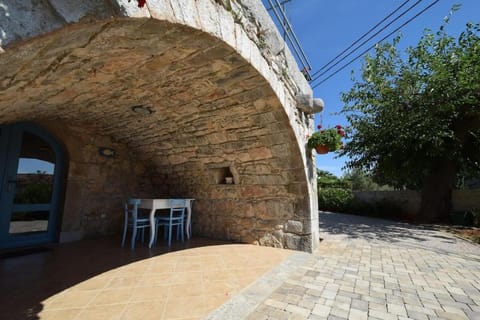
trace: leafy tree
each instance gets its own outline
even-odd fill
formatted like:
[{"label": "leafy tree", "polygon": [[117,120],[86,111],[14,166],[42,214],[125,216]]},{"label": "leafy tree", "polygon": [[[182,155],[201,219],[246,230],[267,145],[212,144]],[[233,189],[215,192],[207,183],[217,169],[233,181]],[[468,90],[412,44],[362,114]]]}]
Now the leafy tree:
[{"label": "leafy tree", "polygon": [[337,177],[331,173],[326,171],[317,169],[317,183],[318,189],[327,188],[337,188],[350,189],[350,183],[347,181],[343,179]]},{"label": "leafy tree", "polygon": [[387,185],[380,185],[374,182],[373,177],[369,174],[366,173],[360,169],[354,168],[345,173],[342,178],[344,181],[348,181],[353,191],[359,191],[382,190],[391,190],[392,188]]},{"label": "leafy tree", "polygon": [[356,80],[351,90],[341,95],[345,105],[342,112],[346,114],[350,124],[347,132],[351,139],[340,154],[349,156],[351,160],[346,165],[350,168],[360,168],[373,173],[377,181],[400,188],[420,189],[422,193],[420,218],[425,221],[447,220],[451,207],[451,192],[457,177],[480,171],[480,25],[469,23],[457,39],[445,33],[446,20],[436,33],[426,29],[417,46],[407,48],[405,58],[396,47],[402,37],[398,37],[391,43],[378,44],[374,56],[366,56],[361,72],[362,80]]}]

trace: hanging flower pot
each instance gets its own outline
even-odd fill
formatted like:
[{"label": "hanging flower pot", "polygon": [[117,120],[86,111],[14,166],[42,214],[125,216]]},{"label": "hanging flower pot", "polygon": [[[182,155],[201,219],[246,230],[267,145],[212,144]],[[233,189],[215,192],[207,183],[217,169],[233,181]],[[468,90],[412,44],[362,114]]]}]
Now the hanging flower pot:
[{"label": "hanging flower pot", "polygon": [[[137,0],[137,3],[139,8],[143,8],[145,6],[146,2],[146,0]],[[128,0],[129,3],[131,0]]]},{"label": "hanging flower pot", "polygon": [[317,153],[318,154],[327,154],[329,151],[329,147],[326,145],[317,145],[316,147],[315,145],[315,149]]},{"label": "hanging flower pot", "polygon": [[[317,152],[317,154],[327,154],[325,153],[336,151],[341,148],[343,144],[341,140],[345,135],[343,128],[339,124],[333,128],[324,129],[316,132],[308,138],[307,145],[310,149],[315,149]],[[321,124],[317,127],[321,130]]]}]

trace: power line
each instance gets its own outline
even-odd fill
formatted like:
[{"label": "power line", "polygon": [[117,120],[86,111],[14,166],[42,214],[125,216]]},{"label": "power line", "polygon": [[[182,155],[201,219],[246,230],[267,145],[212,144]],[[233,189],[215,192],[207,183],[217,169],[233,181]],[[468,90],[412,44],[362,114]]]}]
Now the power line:
[{"label": "power line", "polygon": [[352,59],[326,78],[321,81],[313,86],[312,89],[316,88],[317,87],[321,84],[325,82],[337,74],[344,69],[349,65],[361,57],[373,48],[379,43],[383,41],[389,37],[409,23],[415,19],[429,9],[434,5],[440,1],[441,0],[436,0],[433,2],[425,8],[408,20],[401,25],[393,31],[374,44]]},{"label": "power line", "polygon": [[278,22],[282,28],[285,34],[286,38],[289,42],[297,58],[302,65],[302,69],[307,73],[306,76],[310,77],[308,73],[311,69],[311,65],[293,29],[281,4],[278,0],[268,0],[270,6]]},{"label": "power line", "polygon": [[355,41],[349,46],[337,55],[327,63],[320,68],[319,70],[312,74],[312,76],[314,76],[324,69],[351,48],[365,37],[394,14],[409,2],[411,0],[407,0],[404,2],[398,7],[393,11],[374,26],[371,28],[358,39]]},{"label": "power line", "polygon": [[[283,0],[285,1],[281,1],[280,4],[281,5],[283,5],[293,0]],[[267,8],[267,11],[269,11],[273,9],[273,7],[269,7],[271,8]]]},{"label": "power line", "polygon": [[334,64],[322,72],[318,71],[313,74],[317,75],[311,80],[314,81],[322,76],[354,53],[360,48],[387,28],[403,16],[410,11],[421,2],[424,0],[417,0],[415,3],[404,11],[392,21],[387,24],[374,34],[357,46],[349,53],[343,57],[338,61]]}]

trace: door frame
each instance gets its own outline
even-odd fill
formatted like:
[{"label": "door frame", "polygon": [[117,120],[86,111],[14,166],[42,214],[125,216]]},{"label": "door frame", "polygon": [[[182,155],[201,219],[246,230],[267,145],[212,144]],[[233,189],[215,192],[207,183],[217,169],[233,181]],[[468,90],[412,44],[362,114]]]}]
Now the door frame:
[{"label": "door frame", "polygon": [[[64,192],[65,162],[65,151],[59,140],[40,126],[36,124],[28,122],[20,122],[12,124],[0,126],[7,132],[0,137],[0,152],[6,156],[0,157],[0,208],[6,208],[8,213],[0,216],[0,248],[11,248],[29,246],[55,242],[58,237],[58,230],[60,201]],[[28,132],[37,136],[47,142],[54,152],[56,161],[53,176],[52,194],[49,207],[49,217],[47,231],[43,232],[26,235],[10,235],[8,232],[11,216],[14,211],[15,205],[13,201],[14,192],[6,192],[8,185],[9,173],[17,173],[22,141],[23,132]],[[26,205],[24,204],[20,206],[30,206],[30,208],[37,205]]]}]

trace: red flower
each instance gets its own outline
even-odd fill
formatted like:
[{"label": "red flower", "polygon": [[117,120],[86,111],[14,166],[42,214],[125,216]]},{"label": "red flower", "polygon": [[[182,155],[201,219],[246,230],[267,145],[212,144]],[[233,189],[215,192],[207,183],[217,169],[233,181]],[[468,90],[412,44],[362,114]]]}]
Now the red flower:
[{"label": "red flower", "polygon": [[339,133],[338,134],[342,137],[346,136],[345,135],[345,134],[344,130],[340,129],[336,131]]},{"label": "red flower", "polygon": [[318,126],[317,124],[317,129],[321,129],[322,127],[322,125],[320,123]]},{"label": "red flower", "polygon": [[335,128],[338,129],[342,129],[342,126],[340,125],[336,125]]},{"label": "red flower", "polygon": [[138,3],[138,7],[141,8],[145,6],[146,2],[146,0],[137,0]]}]

